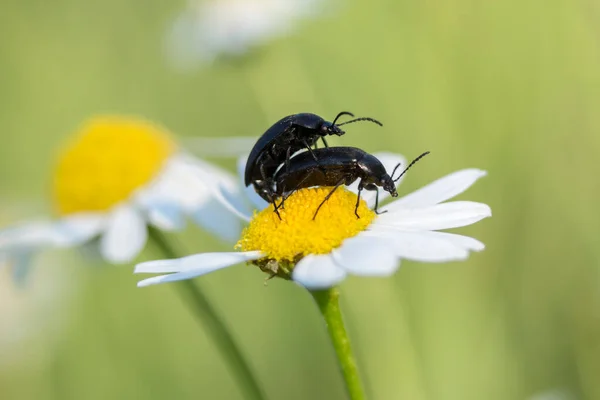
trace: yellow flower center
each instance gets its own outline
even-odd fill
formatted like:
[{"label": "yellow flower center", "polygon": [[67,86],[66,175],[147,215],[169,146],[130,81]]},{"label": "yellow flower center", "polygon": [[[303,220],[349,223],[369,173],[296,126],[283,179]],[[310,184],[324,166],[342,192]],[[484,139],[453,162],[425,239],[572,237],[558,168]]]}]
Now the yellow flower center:
[{"label": "yellow flower center", "polygon": [[165,161],[175,151],[176,146],[164,129],[147,121],[115,116],[105,116],[92,119],[85,124],[76,136],[64,149],[60,155],[55,171],[54,180],[54,194],[58,213],[65,214],[86,211],[99,211],[106,210],[126,199],[137,189],[153,179]]},{"label": "yellow flower center", "polygon": [[356,218],[355,211],[357,195],[343,188],[338,188],[330,198],[323,205],[314,219],[316,210],[330,191],[332,187],[319,187],[299,190],[290,196],[284,203],[284,208],[279,209],[281,219],[277,216],[272,205],[254,215],[252,220],[242,233],[242,237],[235,247],[243,251],[252,251],[257,250],[266,254],[266,258],[258,263],[262,266],[269,260],[286,265],[294,265],[301,257],[311,254],[324,254],[341,245],[344,240],[354,236],[366,229],[377,215],[369,209],[365,201],[361,200],[357,212],[360,218]]}]

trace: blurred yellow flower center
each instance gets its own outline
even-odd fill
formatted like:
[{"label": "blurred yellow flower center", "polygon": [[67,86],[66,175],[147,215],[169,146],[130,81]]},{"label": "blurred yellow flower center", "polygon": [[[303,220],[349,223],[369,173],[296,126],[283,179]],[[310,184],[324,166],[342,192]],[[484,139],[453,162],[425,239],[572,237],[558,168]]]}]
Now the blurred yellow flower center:
[{"label": "blurred yellow flower center", "polygon": [[158,126],[146,121],[114,116],[107,116],[93,119],[85,124],[77,135],[63,150],[59,158],[54,177],[54,193],[57,209],[62,214],[66,214],[85,211],[99,211],[106,210],[126,199],[138,188],[146,184],[156,176],[166,160],[177,148],[166,132]]},{"label": "blurred yellow flower center", "polygon": [[328,187],[300,189],[285,200],[284,209],[279,209],[281,221],[274,210],[272,205],[264,210],[255,214],[248,227],[243,231],[242,237],[235,247],[243,251],[259,250],[266,254],[267,259],[292,263],[300,257],[310,254],[324,254],[341,245],[344,240],[354,236],[366,229],[376,215],[362,199],[358,208],[359,219],[354,213],[357,199],[357,195],[343,188],[338,188],[327,202],[323,204],[314,220],[315,212],[332,188]]}]

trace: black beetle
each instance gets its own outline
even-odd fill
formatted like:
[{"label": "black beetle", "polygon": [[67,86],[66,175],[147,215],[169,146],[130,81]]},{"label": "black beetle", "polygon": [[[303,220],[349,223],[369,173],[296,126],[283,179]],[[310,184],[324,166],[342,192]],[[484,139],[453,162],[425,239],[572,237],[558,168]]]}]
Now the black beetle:
[{"label": "black beetle", "polygon": [[252,184],[259,195],[267,201],[272,202],[272,177],[279,166],[284,162],[289,169],[290,158],[293,154],[302,149],[306,149],[314,161],[318,161],[312,147],[316,145],[318,140],[322,139],[324,146],[328,147],[325,136],[330,135],[342,136],[345,132],[339,126],[360,121],[369,121],[382,126],[380,122],[371,118],[358,118],[336,125],[337,120],[342,116],[347,115],[354,117],[352,113],[344,111],[339,113],[332,122],[325,121],[322,117],[311,113],[302,113],[286,116],[273,125],[259,138],[248,157],[244,177],[246,186]]},{"label": "black beetle", "polygon": [[292,158],[289,168],[280,168],[273,178],[276,187],[272,189],[275,195],[282,196],[281,204],[275,206],[276,210],[284,205],[285,193],[292,193],[298,189],[316,186],[333,186],[333,188],[316,210],[313,219],[315,218],[321,207],[331,196],[340,185],[350,185],[359,178],[358,196],[354,214],[359,218],[357,211],[362,190],[377,191],[375,207],[374,211],[379,215],[378,208],[379,196],[378,185],[395,197],[398,197],[395,184],[406,172],[414,164],[430,152],[425,152],[411,162],[397,178],[393,180],[393,176],[400,164],[396,165],[391,175],[388,174],[380,160],[374,156],[358,148],[350,147],[330,147],[332,148],[318,149],[314,150],[318,163],[309,153],[301,153]]}]

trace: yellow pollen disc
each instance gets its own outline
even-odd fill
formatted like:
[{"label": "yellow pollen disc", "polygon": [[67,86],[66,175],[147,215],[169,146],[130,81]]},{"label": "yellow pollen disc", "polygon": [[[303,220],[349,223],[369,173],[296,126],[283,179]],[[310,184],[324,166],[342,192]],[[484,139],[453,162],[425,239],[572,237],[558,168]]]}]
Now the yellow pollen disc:
[{"label": "yellow pollen disc", "polygon": [[54,176],[54,196],[59,213],[64,214],[86,211],[99,211],[106,210],[129,197],[133,191],[151,181],[160,170],[166,160],[176,150],[176,146],[164,129],[147,121],[115,116],[103,116],[88,121],[60,154]]},{"label": "yellow pollen disc", "polygon": [[357,195],[343,188],[338,188],[325,204],[321,208],[313,221],[313,217],[318,207],[330,191],[332,187],[320,187],[299,190],[290,196],[284,203],[284,209],[280,209],[281,221],[274,210],[272,205],[264,210],[255,214],[248,227],[243,231],[242,237],[235,247],[243,251],[259,250],[266,254],[268,259],[293,263],[296,258],[312,254],[324,254],[341,245],[344,240],[354,236],[365,229],[372,222],[376,215],[362,199],[358,208],[359,219],[354,214]]}]

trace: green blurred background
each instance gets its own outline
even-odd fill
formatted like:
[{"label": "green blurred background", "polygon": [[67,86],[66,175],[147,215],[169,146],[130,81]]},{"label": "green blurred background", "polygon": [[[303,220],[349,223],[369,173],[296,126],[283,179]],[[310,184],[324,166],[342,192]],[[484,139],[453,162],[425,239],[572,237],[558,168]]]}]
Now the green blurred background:
[{"label": "green blurred background", "polygon": [[[488,247],[465,262],[434,265],[405,262],[393,279],[349,279],[342,284],[343,304],[370,399],[525,399],[552,390],[583,399],[600,399],[600,230],[598,158],[600,146],[600,2],[589,0],[472,1],[377,0],[339,2],[325,18],[306,20],[289,36],[266,44],[248,56],[181,73],[169,67],[164,55],[164,37],[171,19],[185,6],[185,2],[142,1],[4,0],[0,18],[0,222],[7,224],[52,210],[47,197],[55,148],[86,118],[101,111],[140,115],[164,124],[181,137],[256,136],[281,116],[306,110],[331,117],[343,109],[383,120],[384,129],[356,125],[339,143],[361,147],[368,151],[392,150],[412,157],[427,149],[433,154],[410,173],[400,191],[405,193],[459,168],[479,167],[490,173],[461,198],[490,203],[494,217],[460,231],[482,240]],[[0,277],[0,399],[243,399],[217,353],[169,285],[137,290],[131,267],[105,267],[71,252],[54,251],[40,257],[28,288],[14,289],[5,270]],[[216,304],[257,371],[270,399],[344,399],[342,381],[323,326],[309,296],[294,284],[274,280],[263,286],[264,275],[254,268],[239,266],[196,280]],[[180,238],[190,253],[231,248],[192,226]],[[150,246],[139,260],[163,257]],[[234,171],[234,159],[211,160]]]}]

